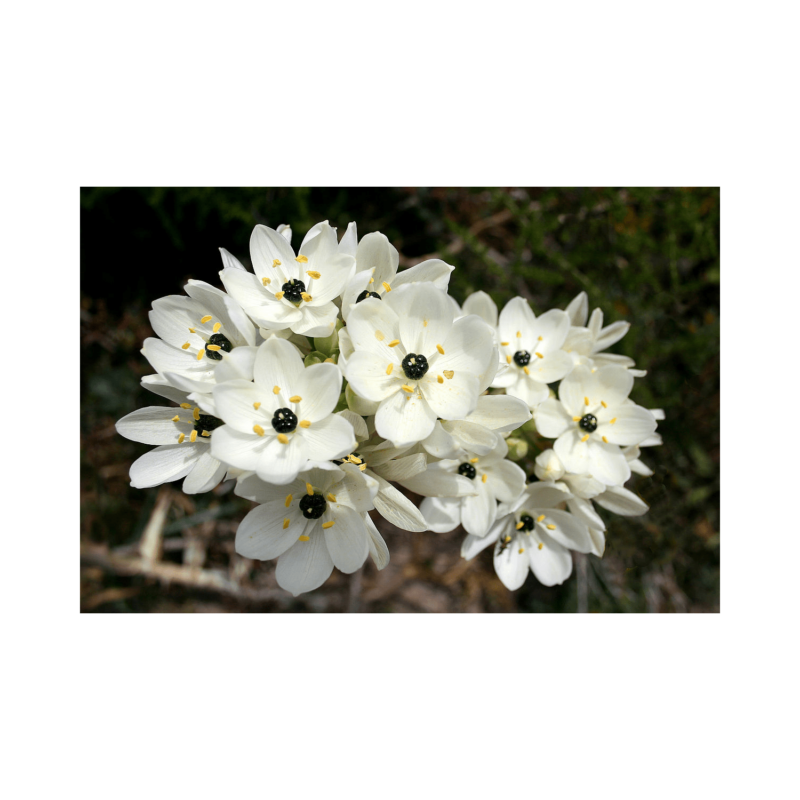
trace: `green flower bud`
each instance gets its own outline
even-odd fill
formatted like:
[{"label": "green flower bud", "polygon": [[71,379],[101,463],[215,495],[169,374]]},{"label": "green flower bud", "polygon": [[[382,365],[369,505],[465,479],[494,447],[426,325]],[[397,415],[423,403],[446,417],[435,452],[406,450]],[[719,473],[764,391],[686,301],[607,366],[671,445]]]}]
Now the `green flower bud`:
[{"label": "green flower bud", "polygon": [[508,447],[508,458],[513,461],[519,461],[527,455],[528,451],[528,444],[524,439],[513,437],[507,438],[506,443]]}]

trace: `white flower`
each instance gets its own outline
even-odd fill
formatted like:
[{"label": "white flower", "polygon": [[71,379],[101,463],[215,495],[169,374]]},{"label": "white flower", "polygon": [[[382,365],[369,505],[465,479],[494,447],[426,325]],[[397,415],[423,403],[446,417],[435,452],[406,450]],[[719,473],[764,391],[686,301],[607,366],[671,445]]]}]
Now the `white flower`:
[{"label": "white flower", "polygon": [[[184,289],[190,297],[170,296],[156,300],[149,315],[152,327],[160,339],[146,338],[142,352],[156,370],[178,388],[188,392],[197,391],[208,393],[217,381],[239,376],[241,364],[253,355],[247,355],[247,346],[254,346],[256,339],[255,327],[235,300],[220,290],[203,282],[190,280]],[[235,352],[242,349],[246,352]]]},{"label": "white flower", "polygon": [[361,473],[352,464],[343,469],[332,464],[312,462],[312,466],[287,485],[280,487],[267,485],[254,476],[240,480],[235,493],[261,504],[246,515],[236,532],[235,551],[246,558],[262,560],[278,558],[276,576],[278,584],[295,595],[315,589],[327,580],[335,566],[344,573],[352,573],[361,567],[369,552],[380,570],[389,562],[389,553],[385,543],[367,514],[378,489],[377,482]]},{"label": "white flower", "polygon": [[346,322],[351,309],[368,296],[376,296],[380,298],[389,291],[403,285],[420,282],[431,282],[440,289],[446,290],[449,284],[450,274],[454,268],[439,259],[430,259],[403,271],[398,274],[399,254],[383,233],[375,232],[363,237],[356,250],[356,268],[342,295],[342,316]]},{"label": "white flower", "polygon": [[250,238],[250,251],[255,275],[235,268],[222,269],[220,276],[228,292],[237,299],[250,317],[262,327],[279,330],[289,328],[295,333],[313,337],[324,337],[330,335],[334,328],[338,310],[332,301],[339,296],[354,262],[353,257],[339,251],[335,230],[326,222],[314,227],[314,234],[304,239],[297,257],[284,236],[263,225],[256,226]]},{"label": "white flower", "polygon": [[630,477],[629,465],[619,447],[637,444],[653,433],[657,424],[651,412],[627,400],[634,378],[630,371],[618,366],[606,366],[592,371],[584,366],[578,366],[559,385],[559,399],[550,398],[537,407],[534,414],[537,430],[544,436],[557,439],[553,448],[567,472],[590,475],[607,486],[620,486]]},{"label": "white flower", "polygon": [[188,494],[206,492],[218,485],[225,475],[227,467],[211,455],[209,445],[213,432],[222,422],[218,419],[202,414],[199,408],[188,403],[184,394],[179,408],[159,407],[149,407],[137,410],[120,419],[116,424],[117,432],[129,439],[137,442],[158,446],[135,461],[130,469],[131,485],[136,488],[147,488],[185,477],[182,490]]},{"label": "white flower", "polygon": [[428,282],[401,287],[384,295],[383,301],[370,298],[356,305],[350,312],[347,328],[354,351],[347,360],[345,374],[354,391],[363,398],[378,404],[374,424],[379,435],[391,441],[398,447],[422,440],[430,434],[437,418],[461,419],[474,410],[479,396],[494,376],[497,364],[491,331],[483,321],[472,315],[453,322],[453,310],[444,292]]},{"label": "white flower", "polygon": [[495,333],[498,323],[498,309],[496,304],[486,292],[479,291],[469,295],[464,302],[461,310],[464,315],[474,314],[482,319],[492,328]]},{"label": "white flower", "polygon": [[[497,516],[497,501],[510,502],[517,498],[525,487],[525,473],[518,465],[506,459],[508,450],[505,440],[498,437],[499,441],[491,452],[479,455],[467,450],[462,450],[459,458],[446,460],[447,470],[471,480],[476,494],[454,498],[438,496],[426,496],[419,507],[431,530],[442,533],[450,531],[461,524],[468,533],[481,537],[486,535]],[[414,485],[426,485],[426,472],[415,476]]]},{"label": "white flower", "polygon": [[557,508],[572,495],[553,483],[538,482],[528,486],[513,503],[500,505],[497,520],[486,537],[467,536],[462,546],[462,555],[467,561],[494,543],[494,567],[499,578],[508,589],[515,590],[522,586],[530,568],[538,580],[547,587],[560,584],[570,576],[572,569],[571,549],[585,553],[592,552],[595,546],[586,525],[568,512]]},{"label": "white flower", "polygon": [[255,360],[253,382],[234,380],[215,386],[213,396],[217,411],[226,424],[216,431],[212,443],[212,452],[217,458],[239,469],[252,470],[263,480],[280,485],[293,481],[309,460],[330,460],[351,452],[355,442],[353,427],[347,420],[333,412],[340,396],[342,377],[337,365],[325,363],[305,368],[296,348],[285,340],[273,337],[259,347]]},{"label": "white flower", "polygon": [[551,310],[536,318],[525,299],[517,296],[506,304],[499,316],[498,329],[501,358],[509,367],[506,371],[497,375],[492,385],[498,388],[505,388],[508,394],[520,398],[533,408],[548,398],[549,392],[547,384],[559,380],[569,373],[573,366],[571,357],[561,349],[569,330],[569,317],[564,311]]}]

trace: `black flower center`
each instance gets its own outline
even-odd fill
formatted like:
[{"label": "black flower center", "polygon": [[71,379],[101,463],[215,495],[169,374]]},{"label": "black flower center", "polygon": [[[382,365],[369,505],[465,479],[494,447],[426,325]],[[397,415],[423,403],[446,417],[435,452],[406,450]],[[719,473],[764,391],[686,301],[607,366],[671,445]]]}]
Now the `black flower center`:
[{"label": "black flower center", "polygon": [[300,280],[293,279],[290,281],[283,284],[281,288],[284,293],[284,297],[292,303],[299,303],[302,299],[302,294],[305,293],[306,289],[304,282]]},{"label": "black flower center", "polygon": [[294,431],[297,426],[297,417],[289,408],[280,408],[275,411],[273,416],[272,423],[273,428],[279,433],[286,433]]},{"label": "black flower center", "polygon": [[232,343],[222,334],[216,333],[211,335],[205,346],[206,354],[209,359],[217,361],[221,361],[223,358],[220,351],[214,350],[209,350],[209,345],[218,346],[222,352],[231,352],[232,348]]},{"label": "black flower center", "polygon": [[458,473],[467,477],[470,479],[474,479],[476,475],[476,470],[472,464],[465,462],[460,465],[458,469]]},{"label": "black flower center", "polygon": [[197,431],[201,436],[205,431],[210,435],[212,431],[224,424],[223,420],[217,418],[211,415],[200,414],[198,419],[194,424],[194,430]]},{"label": "black flower center", "polygon": [[299,507],[303,515],[307,519],[318,519],[322,516],[326,509],[327,503],[324,497],[320,494],[309,495],[305,494],[299,502]]},{"label": "black flower center", "polygon": [[417,380],[421,379],[427,372],[429,368],[427,358],[423,355],[408,353],[402,361],[402,367],[407,378]]},{"label": "black flower center", "polygon": [[380,294],[366,290],[364,290],[358,295],[356,299],[356,304],[370,297],[381,300]]},{"label": "black flower center", "polygon": [[520,367],[526,366],[530,363],[531,357],[529,352],[525,350],[520,350],[515,353],[513,357],[516,364]]},{"label": "black flower center", "polygon": [[597,419],[594,415],[590,414],[585,414],[581,419],[579,423],[579,427],[586,432],[591,433],[595,431],[598,426]]},{"label": "black flower center", "polygon": [[534,526],[534,520],[530,515],[524,514],[520,516],[520,520],[523,524],[522,530],[529,531],[533,530]]}]

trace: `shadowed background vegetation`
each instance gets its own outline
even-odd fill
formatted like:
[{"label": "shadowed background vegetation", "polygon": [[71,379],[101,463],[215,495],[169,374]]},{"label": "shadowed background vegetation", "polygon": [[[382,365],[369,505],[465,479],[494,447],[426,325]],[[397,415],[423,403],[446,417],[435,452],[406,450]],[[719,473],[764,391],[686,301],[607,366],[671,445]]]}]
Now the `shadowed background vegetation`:
[{"label": "shadowed background vegetation", "polygon": [[[719,190],[715,188],[569,189],[88,189],[81,191],[81,603],[84,611],[419,611],[652,612],[719,611]],[[625,519],[600,510],[608,526],[605,558],[576,556],[573,576],[560,587],[545,588],[530,575],[520,591],[509,593],[494,575],[490,549],[468,563],[459,558],[462,530],[445,535],[399,531],[374,514],[391,550],[391,565],[379,574],[371,562],[353,577],[335,573],[319,590],[295,599],[276,587],[273,562],[251,562],[233,553],[235,526],[252,505],[232,494],[228,485],[206,495],[183,496],[177,483],[144,491],[129,487],[129,465],[149,448],[116,435],[113,422],[139,407],[169,403],[139,387],[140,377],[154,372],[138,350],[151,331],[146,313],[155,298],[180,292],[189,277],[219,285],[219,246],[225,247],[249,266],[248,240],[254,224],[292,224],[295,248],[309,227],[326,218],[343,232],[351,219],[357,222],[360,235],[380,229],[401,253],[401,269],[437,255],[455,266],[449,291],[460,303],[471,291],[486,290],[501,307],[517,293],[529,299],[536,313],[563,307],[582,289],[605,314],[605,325],[622,318],[633,323],[628,335],[609,351],[631,356],[649,375],[637,380],[631,397],[642,406],[664,408],[663,446],[644,449],[642,458],[657,474],[627,483],[651,506],[648,515]]]}]

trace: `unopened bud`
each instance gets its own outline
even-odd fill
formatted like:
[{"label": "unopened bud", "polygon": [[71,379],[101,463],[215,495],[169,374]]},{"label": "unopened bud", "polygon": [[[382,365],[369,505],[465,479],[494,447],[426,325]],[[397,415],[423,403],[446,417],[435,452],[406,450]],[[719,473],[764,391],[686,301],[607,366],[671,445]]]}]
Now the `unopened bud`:
[{"label": "unopened bud", "polygon": [[541,481],[554,481],[559,480],[566,473],[558,457],[552,449],[548,449],[540,454],[535,460],[534,473]]},{"label": "unopened bud", "polygon": [[528,443],[523,439],[511,436],[507,439],[506,443],[508,447],[508,451],[507,458],[513,461],[519,461],[527,455],[528,451]]}]

